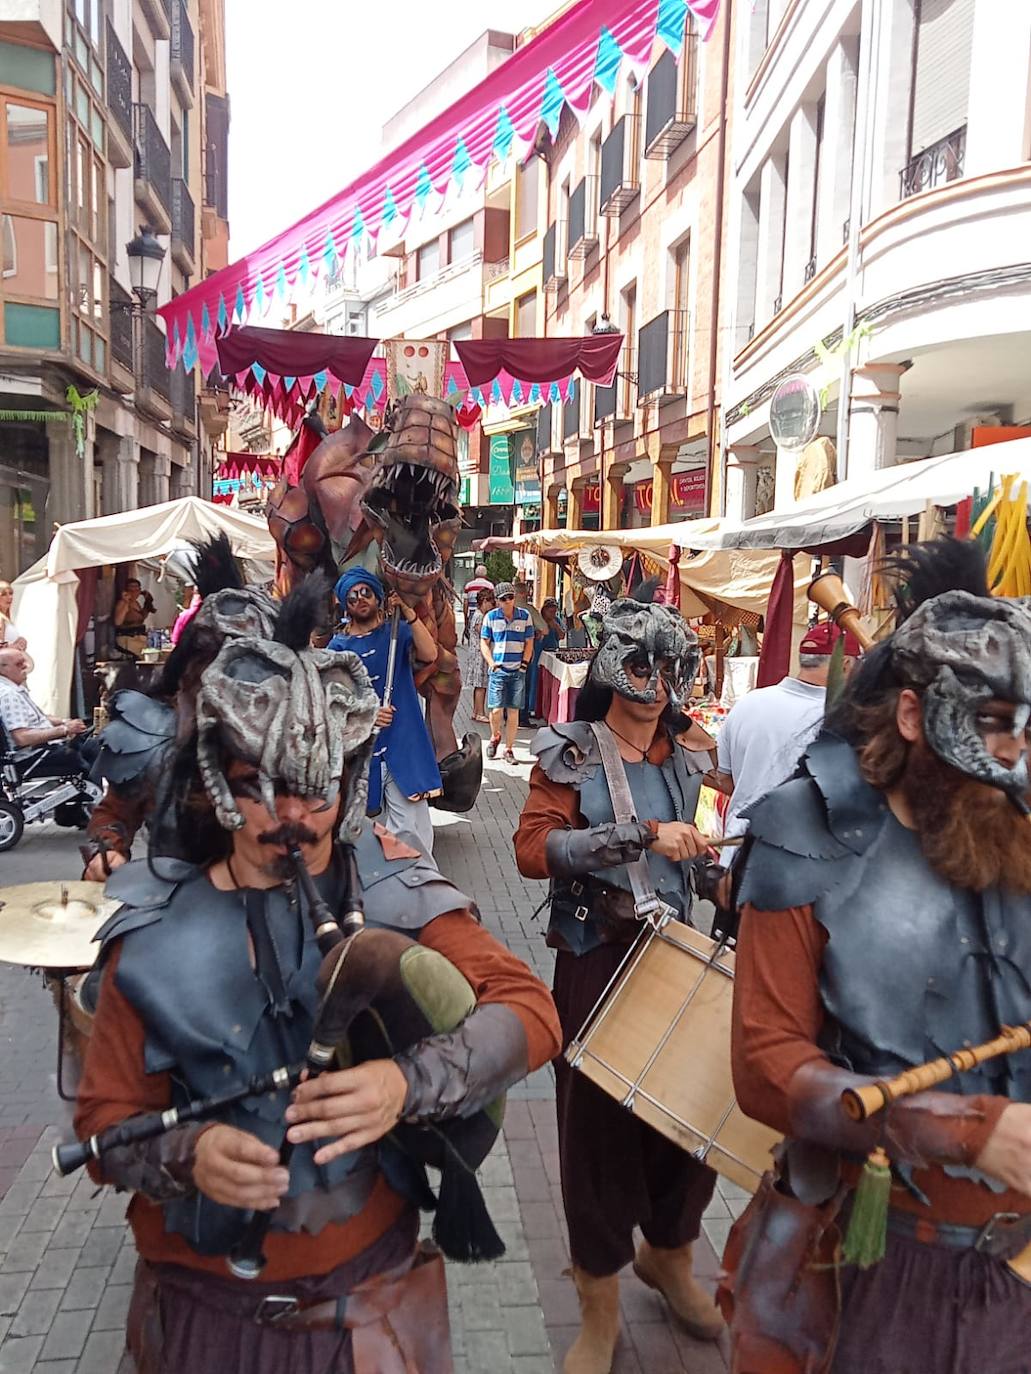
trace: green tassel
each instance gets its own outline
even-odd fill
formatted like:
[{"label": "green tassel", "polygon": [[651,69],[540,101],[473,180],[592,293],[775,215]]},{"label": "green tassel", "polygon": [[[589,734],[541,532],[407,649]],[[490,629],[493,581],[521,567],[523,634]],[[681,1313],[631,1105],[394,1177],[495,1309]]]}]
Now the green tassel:
[{"label": "green tassel", "polygon": [[889,1159],[883,1149],[877,1148],[869,1156],[863,1169],[854,1197],[851,1215],[842,1253],[844,1263],[853,1264],[864,1270],[882,1261],[886,1252],[887,1222],[891,1185],[891,1168]]}]

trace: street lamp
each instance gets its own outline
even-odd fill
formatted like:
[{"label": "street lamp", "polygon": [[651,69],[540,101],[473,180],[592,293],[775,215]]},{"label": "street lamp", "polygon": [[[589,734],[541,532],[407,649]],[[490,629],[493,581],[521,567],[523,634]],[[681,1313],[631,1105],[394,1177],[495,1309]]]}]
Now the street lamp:
[{"label": "street lamp", "polygon": [[130,279],[134,295],[143,310],[156,295],[162,266],[166,252],[148,225],[141,225],[138,234],[125,246],[129,260]]}]

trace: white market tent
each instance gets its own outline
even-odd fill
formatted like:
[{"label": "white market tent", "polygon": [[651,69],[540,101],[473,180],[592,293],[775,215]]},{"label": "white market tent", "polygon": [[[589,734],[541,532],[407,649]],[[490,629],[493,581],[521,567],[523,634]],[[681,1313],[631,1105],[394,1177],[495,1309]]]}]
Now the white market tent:
[{"label": "white market tent", "polygon": [[979,489],[986,492],[992,479],[1011,474],[1031,483],[1031,438],[1022,438],[937,457],[899,465],[845,480],[818,493],[793,508],[780,509],[744,522],[717,521],[718,528],[693,532],[684,526],[673,526],[675,542],[686,548],[765,550],[784,548],[811,548],[848,537],[875,521],[896,520],[921,514],[929,503],[947,508]]},{"label": "white market tent", "polygon": [[188,550],[190,542],[226,532],[236,557],[250,562],[269,563],[275,559],[275,546],[264,519],[192,496],[139,509],[60,526],[46,555],[14,581],[12,617],[29,639],[29,653],[35,665],[27,683],[33,700],[48,714],[68,715],[78,619],[76,598],[79,580],[75,570],[128,562],[140,563]]}]

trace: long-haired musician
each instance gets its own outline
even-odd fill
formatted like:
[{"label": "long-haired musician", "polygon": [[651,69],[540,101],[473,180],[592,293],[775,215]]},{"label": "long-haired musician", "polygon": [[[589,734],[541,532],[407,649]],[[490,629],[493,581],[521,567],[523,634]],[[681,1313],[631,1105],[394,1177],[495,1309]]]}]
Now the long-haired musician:
[{"label": "long-haired musician", "polygon": [[[542,729],[533,743],[537,759],[515,840],[518,867],[528,877],[553,879],[548,942],[557,952],[553,990],[562,1022],[564,1049],[579,1031],[640,932],[643,906],[658,901],[686,920],[692,905],[690,862],[705,854],[705,839],[692,824],[707,756],[708,738],[691,740],[693,724],[682,708],[698,667],[697,638],[676,610],[625,597],[612,604],[603,621],[599,649],[578,702],[576,722]],[[619,1330],[619,1271],[632,1261],[641,1279],[659,1291],[694,1336],[714,1340],[724,1327],[711,1299],[692,1276],[692,1249],[715,1185],[715,1173],[624,1108],[560,1058],[555,1061],[562,1195],[581,1313],[581,1330],[565,1361],[565,1374],[609,1374]],[[634,1254],[634,1227],[640,1226],[645,1239]]]},{"label": "long-haired musician", "polygon": [[[848,1118],[840,1094],[998,1037],[1002,1025],[1031,1020],[1031,832],[1027,818],[1029,717],[1031,713],[1031,610],[1025,600],[990,597],[977,543],[940,540],[903,556],[899,625],[861,660],[796,775],[752,808],[740,895],[744,908],[736,955],[733,1062],[738,1103],[748,1114],[789,1136],[774,1184],[765,1186],[730,1237],[725,1293],[734,1300],[732,1368],[740,1374],[831,1370],[835,1373],[1008,1374],[1028,1367],[1031,1287],[1007,1266],[1022,1250],[1031,1275],[1031,1057],[1026,1052],[993,1059],[935,1089],[901,1099],[863,1123]],[[889,1158],[862,1162],[879,1145]]]}]

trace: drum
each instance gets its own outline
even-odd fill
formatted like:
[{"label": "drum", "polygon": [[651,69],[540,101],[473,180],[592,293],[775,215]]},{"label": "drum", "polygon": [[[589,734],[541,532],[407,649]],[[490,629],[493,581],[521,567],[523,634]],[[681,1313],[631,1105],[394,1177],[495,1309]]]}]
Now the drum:
[{"label": "drum", "polygon": [[770,1166],[770,1150],[781,1137],[769,1128],[746,1117],[734,1099],[731,1070],[731,1024],[734,954],[703,934],[669,916],[657,926],[643,930],[581,1031],[565,1052],[570,1064],[651,1126],[740,1187],[753,1192]]}]

